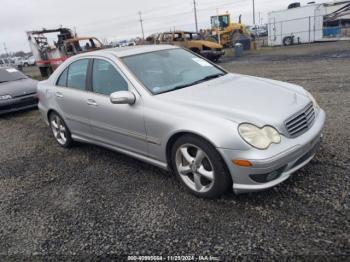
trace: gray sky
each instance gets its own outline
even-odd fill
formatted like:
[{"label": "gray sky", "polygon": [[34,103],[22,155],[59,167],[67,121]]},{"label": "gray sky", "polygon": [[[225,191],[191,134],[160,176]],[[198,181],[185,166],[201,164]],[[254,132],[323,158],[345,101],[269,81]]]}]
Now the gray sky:
[{"label": "gray sky", "polygon": [[[0,53],[4,52],[3,42],[5,42],[9,52],[22,50],[29,51],[29,47],[25,35],[25,31],[46,28],[55,28],[61,25],[65,27],[75,28],[79,36],[89,35],[96,36],[101,39],[120,40],[142,35],[137,11],[142,11],[146,36],[152,33],[173,29],[194,30],[193,0],[123,0],[99,0],[95,1],[83,0],[23,0],[19,1],[13,0],[1,0],[0,19]],[[199,28],[210,28],[209,16],[216,14],[217,7],[221,14],[228,10],[234,20],[238,21],[238,15],[242,13],[242,21],[246,24],[252,24],[252,0],[197,0]],[[255,0],[257,24],[259,17],[259,11],[263,23],[267,22],[267,13],[274,10],[285,9],[289,3],[295,0]],[[303,5],[312,0],[300,0]]]}]

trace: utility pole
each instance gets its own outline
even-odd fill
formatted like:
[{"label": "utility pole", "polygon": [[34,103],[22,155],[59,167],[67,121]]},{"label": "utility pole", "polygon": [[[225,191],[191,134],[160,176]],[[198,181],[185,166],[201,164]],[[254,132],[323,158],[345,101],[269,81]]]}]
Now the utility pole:
[{"label": "utility pole", "polygon": [[253,0],[253,25],[255,25],[255,0]]},{"label": "utility pole", "polygon": [[197,15],[196,0],[193,0],[194,10],[195,21],[196,33],[198,33],[198,26]]},{"label": "utility pole", "polygon": [[220,9],[216,8],[217,20],[218,23],[216,27],[216,31],[218,38],[218,43],[221,44],[220,31],[219,33],[220,27],[219,14],[219,10]]},{"label": "utility pole", "polygon": [[139,11],[139,16],[140,20],[139,20],[141,25],[142,35],[142,39],[144,40],[145,39],[144,34],[143,23],[141,11]]},{"label": "utility pole", "polygon": [[6,57],[10,56],[8,54],[8,52],[5,42],[3,44],[6,56]]}]

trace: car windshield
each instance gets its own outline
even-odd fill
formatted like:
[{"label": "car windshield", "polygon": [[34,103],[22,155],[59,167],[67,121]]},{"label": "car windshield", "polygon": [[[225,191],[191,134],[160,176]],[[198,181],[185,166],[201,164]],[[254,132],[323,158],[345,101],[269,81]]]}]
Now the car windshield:
[{"label": "car windshield", "polygon": [[12,68],[0,68],[0,83],[7,82],[15,81],[23,79],[24,79],[28,78],[22,73],[16,69]]},{"label": "car windshield", "polygon": [[226,74],[225,72],[212,64],[188,51],[179,48],[152,52],[129,56],[122,58],[124,62],[127,66],[151,93],[155,94],[159,94],[191,86],[215,78],[219,77]]}]

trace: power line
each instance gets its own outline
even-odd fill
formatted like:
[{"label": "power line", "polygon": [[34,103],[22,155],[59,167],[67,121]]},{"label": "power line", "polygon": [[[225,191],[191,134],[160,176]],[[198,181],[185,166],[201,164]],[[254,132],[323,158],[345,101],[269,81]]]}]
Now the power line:
[{"label": "power line", "polygon": [[[128,24],[128,30],[130,30],[130,24],[133,23],[140,23],[143,36],[144,38],[144,29],[143,31],[144,22],[152,21],[153,20],[171,17],[177,16],[175,17],[187,15],[193,13],[193,9],[192,11],[187,11],[179,13],[168,14],[168,15],[155,16],[148,18],[142,18],[144,17],[140,15],[141,12],[139,12],[139,16],[139,20],[135,19],[123,20],[125,21],[118,22],[121,18],[122,17],[106,19],[102,21],[98,21],[93,24],[98,27],[98,23],[102,23],[109,22],[109,24],[105,26],[110,27],[117,24],[119,27],[124,24]],[[238,2],[239,3],[250,1],[251,0],[239,0],[222,3],[222,2],[215,5],[205,6],[207,7],[202,8],[198,8],[198,4],[196,0],[192,0],[195,8],[195,15],[196,29],[198,32],[198,10],[199,12],[203,11],[221,7],[232,6],[236,6]],[[172,26],[180,26],[175,23],[178,21],[174,21]],[[94,29],[87,29],[87,31],[97,31]],[[159,12],[163,10],[158,9],[157,11]],[[152,31],[154,30],[152,26]],[[142,15],[144,14],[143,11]],[[91,28],[90,25],[89,28]]]}]

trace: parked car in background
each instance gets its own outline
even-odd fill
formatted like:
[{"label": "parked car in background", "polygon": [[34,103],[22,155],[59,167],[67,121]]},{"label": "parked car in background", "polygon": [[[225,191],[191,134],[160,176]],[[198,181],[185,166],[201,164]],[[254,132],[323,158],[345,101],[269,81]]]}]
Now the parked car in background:
[{"label": "parked car in background", "polygon": [[309,92],[299,86],[272,80],[230,73],[197,55],[182,48],[166,45],[149,45],[132,47],[118,48],[83,54],[70,58],[59,67],[49,79],[38,84],[39,108],[44,119],[50,126],[54,137],[61,146],[70,147],[73,141],[87,142],[106,147],[121,152],[163,168],[173,170],[183,184],[194,194],[205,197],[216,197],[232,186],[236,193],[259,191],[272,187],[286,180],[291,174],[305,165],[313,158],[320,142],[326,115]]},{"label": "parked car in background", "polygon": [[268,30],[266,25],[255,25],[253,26],[247,27],[247,28],[254,36],[259,37],[263,37],[268,36]]},{"label": "parked car in background", "polygon": [[4,67],[0,69],[0,114],[2,114],[25,109],[33,108],[37,106],[38,101],[36,93],[37,81],[34,80],[28,77],[21,72],[14,68]]},{"label": "parked car in background", "polygon": [[21,62],[23,67],[34,66],[36,64],[35,57],[33,56],[31,56],[27,58],[22,60]]},{"label": "parked car in background", "polygon": [[24,67],[23,66],[23,62],[24,58],[20,57],[15,57],[14,60],[14,66],[18,68]]},{"label": "parked car in background", "polygon": [[188,49],[212,61],[218,61],[223,54],[224,56],[223,46],[215,42],[210,41],[202,40],[200,35],[193,32],[189,32],[177,31],[175,32],[168,32],[162,33],[157,35],[154,40],[153,40],[155,44],[169,44],[174,45]]},{"label": "parked car in background", "polygon": [[134,41],[123,40],[121,41],[118,42],[118,41],[111,42],[111,46],[114,47],[119,47],[134,46],[136,45],[136,42]]}]

